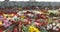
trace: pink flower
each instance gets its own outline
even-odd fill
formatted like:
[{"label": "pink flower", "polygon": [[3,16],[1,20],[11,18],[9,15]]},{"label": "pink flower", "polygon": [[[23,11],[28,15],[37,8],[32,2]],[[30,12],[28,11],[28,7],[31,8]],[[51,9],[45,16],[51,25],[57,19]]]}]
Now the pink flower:
[{"label": "pink flower", "polygon": [[3,22],[4,27],[9,27],[12,23],[7,20],[4,20],[4,24]]}]

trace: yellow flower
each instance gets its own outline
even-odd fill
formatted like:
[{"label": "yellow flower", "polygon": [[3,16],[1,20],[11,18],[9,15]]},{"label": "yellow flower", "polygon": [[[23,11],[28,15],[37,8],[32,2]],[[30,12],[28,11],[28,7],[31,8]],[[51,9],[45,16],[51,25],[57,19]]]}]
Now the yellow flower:
[{"label": "yellow flower", "polygon": [[3,16],[7,16],[9,14],[3,14]]},{"label": "yellow flower", "polygon": [[22,20],[23,19],[26,17],[23,15],[20,16]]},{"label": "yellow flower", "polygon": [[9,14],[9,16],[14,16],[14,14]]},{"label": "yellow flower", "polygon": [[39,29],[33,26],[30,26],[29,28],[29,32],[40,32]]},{"label": "yellow flower", "polygon": [[3,24],[1,20],[0,22],[0,26],[4,25]]},{"label": "yellow flower", "polygon": [[7,14],[3,14],[4,18],[7,18],[5,17],[9,15]]}]

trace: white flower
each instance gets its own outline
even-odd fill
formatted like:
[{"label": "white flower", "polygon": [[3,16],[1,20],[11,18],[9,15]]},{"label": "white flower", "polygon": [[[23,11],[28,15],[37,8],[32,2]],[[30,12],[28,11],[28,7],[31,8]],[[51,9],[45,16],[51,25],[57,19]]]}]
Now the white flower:
[{"label": "white flower", "polygon": [[37,25],[38,27],[39,23],[35,22],[34,22],[33,25]]},{"label": "white flower", "polygon": [[50,25],[47,25],[47,30],[51,29]]},{"label": "white flower", "polygon": [[29,16],[31,16],[31,14],[26,14]]},{"label": "white flower", "polygon": [[52,25],[57,25],[54,23],[52,23]]},{"label": "white flower", "polygon": [[56,26],[52,28],[54,29],[52,30],[56,30]]},{"label": "white flower", "polygon": [[22,11],[22,13],[26,13],[28,11]]},{"label": "white flower", "polygon": [[21,19],[15,15],[12,19],[14,21],[19,21]]},{"label": "white flower", "polygon": [[55,26],[59,27],[60,25],[60,23],[59,23]]},{"label": "white flower", "polygon": [[16,14],[13,18],[17,18]]},{"label": "white flower", "polygon": [[33,11],[33,13],[37,14],[41,14],[42,12],[37,11]]},{"label": "white flower", "polygon": [[20,14],[22,12],[20,11],[16,14]]},{"label": "white flower", "polygon": [[52,28],[52,24],[50,24],[50,28]]}]

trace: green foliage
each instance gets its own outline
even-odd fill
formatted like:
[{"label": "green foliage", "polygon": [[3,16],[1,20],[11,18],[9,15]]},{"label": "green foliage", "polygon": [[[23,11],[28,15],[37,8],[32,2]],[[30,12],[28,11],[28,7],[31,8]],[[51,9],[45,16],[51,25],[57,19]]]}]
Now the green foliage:
[{"label": "green foliage", "polygon": [[22,26],[23,32],[28,32],[28,27],[23,25]]},{"label": "green foliage", "polygon": [[56,17],[59,16],[54,13],[50,13],[49,16],[52,17]]}]

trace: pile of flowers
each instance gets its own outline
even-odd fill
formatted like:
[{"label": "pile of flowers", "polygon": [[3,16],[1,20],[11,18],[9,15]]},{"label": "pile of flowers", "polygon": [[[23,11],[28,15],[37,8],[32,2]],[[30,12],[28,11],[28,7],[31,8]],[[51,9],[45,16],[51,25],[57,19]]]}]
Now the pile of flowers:
[{"label": "pile of flowers", "polygon": [[[11,14],[5,14],[3,13],[3,15],[0,17],[0,28],[2,26],[6,28],[14,24],[16,24],[16,26],[19,26],[19,30],[20,32],[52,32],[50,31],[51,29],[57,31],[60,29],[60,23],[56,21],[55,22],[52,21],[53,19],[51,18],[59,16],[56,14],[56,12],[53,13],[53,12],[49,12],[50,10],[49,11],[48,10],[43,10],[41,11],[40,9],[38,12],[37,10],[33,10],[32,12],[31,10],[23,10],[23,11],[19,11],[15,14],[14,13],[11,13]],[[58,18],[56,18],[58,21],[59,17]],[[54,18],[55,19],[55,18]],[[56,22],[56,23],[55,23]],[[57,28],[58,27],[58,28]]]}]

